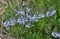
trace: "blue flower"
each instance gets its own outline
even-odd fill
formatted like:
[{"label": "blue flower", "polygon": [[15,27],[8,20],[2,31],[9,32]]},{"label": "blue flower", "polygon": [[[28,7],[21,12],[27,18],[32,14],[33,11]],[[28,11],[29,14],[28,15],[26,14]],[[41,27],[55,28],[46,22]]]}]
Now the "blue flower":
[{"label": "blue flower", "polygon": [[38,18],[44,18],[45,16],[43,13],[41,14],[39,14]]},{"label": "blue flower", "polygon": [[52,16],[56,13],[56,10],[51,10],[47,12],[46,15],[47,17]]},{"label": "blue flower", "polygon": [[16,15],[20,14],[21,15],[25,15],[25,12],[23,10],[19,10]]},{"label": "blue flower", "polygon": [[29,19],[29,21],[34,22],[34,20],[33,16],[30,16]]},{"label": "blue flower", "polygon": [[60,38],[60,34],[56,35]]},{"label": "blue flower", "polygon": [[20,24],[25,24],[25,23],[24,19],[18,18],[18,21],[16,21]]},{"label": "blue flower", "polygon": [[3,23],[6,28],[10,27],[10,22],[8,21],[6,21]]},{"label": "blue flower", "polygon": [[14,19],[13,17],[10,21],[10,25],[13,25],[11,26],[15,25],[16,21],[15,17]]},{"label": "blue flower", "polygon": [[58,37],[58,34],[56,32],[52,32],[52,36],[56,38]]}]

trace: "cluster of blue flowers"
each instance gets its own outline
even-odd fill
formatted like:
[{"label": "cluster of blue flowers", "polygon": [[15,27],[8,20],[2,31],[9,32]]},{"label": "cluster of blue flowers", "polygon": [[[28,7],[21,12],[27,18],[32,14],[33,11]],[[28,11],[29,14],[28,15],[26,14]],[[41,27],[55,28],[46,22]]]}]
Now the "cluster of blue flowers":
[{"label": "cluster of blue flowers", "polygon": [[[10,21],[5,21],[4,24],[5,27],[9,27],[15,25],[17,23],[21,24],[22,25],[26,25],[24,26],[30,28],[31,25],[32,27],[31,23],[34,22],[38,22],[40,18],[49,17],[54,15],[56,11],[57,10],[53,9],[47,12],[45,16],[44,13],[38,13],[37,11],[33,13],[35,14],[32,15],[31,10],[32,9],[28,7],[24,8],[26,9],[26,11],[22,10],[22,9],[17,11],[16,16],[17,14],[18,18],[18,20],[14,19],[16,18],[11,18]],[[23,4],[22,6],[26,5],[27,4]],[[20,16],[18,16],[18,15],[19,15]]]}]

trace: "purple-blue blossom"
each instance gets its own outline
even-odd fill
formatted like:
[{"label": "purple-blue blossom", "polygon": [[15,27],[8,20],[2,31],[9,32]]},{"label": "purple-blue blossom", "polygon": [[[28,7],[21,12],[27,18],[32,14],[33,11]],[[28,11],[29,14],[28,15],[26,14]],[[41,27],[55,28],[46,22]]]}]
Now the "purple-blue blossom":
[{"label": "purple-blue blossom", "polygon": [[21,15],[25,15],[25,12],[23,10],[19,10],[16,15],[20,14]]},{"label": "purple-blue blossom", "polygon": [[46,15],[47,17],[52,16],[56,13],[56,10],[53,9],[53,10],[47,12]]},{"label": "purple-blue blossom", "polygon": [[20,24],[25,24],[25,23],[24,19],[18,18],[18,21],[16,21]]},{"label": "purple-blue blossom", "polygon": [[42,13],[40,14],[39,14],[38,18],[44,18],[46,16]]},{"label": "purple-blue blossom", "polygon": [[30,16],[29,19],[29,21],[34,22],[34,20],[33,16]]},{"label": "purple-blue blossom", "polygon": [[3,23],[6,28],[10,27],[10,22],[8,21],[6,21]]},{"label": "purple-blue blossom", "polygon": [[60,34],[56,33],[57,32],[52,32],[52,36],[56,38],[59,37],[60,39]]},{"label": "purple-blue blossom", "polygon": [[13,25],[11,26],[15,25],[16,21],[16,20],[17,19],[13,18],[11,19],[10,20],[10,25]]}]

